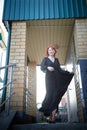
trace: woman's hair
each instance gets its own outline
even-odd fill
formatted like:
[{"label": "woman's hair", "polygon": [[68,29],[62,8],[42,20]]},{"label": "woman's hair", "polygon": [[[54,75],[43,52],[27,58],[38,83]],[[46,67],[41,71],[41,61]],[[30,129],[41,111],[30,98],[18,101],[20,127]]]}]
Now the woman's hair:
[{"label": "woman's hair", "polygon": [[48,53],[48,49],[51,48],[55,51],[54,58],[56,53],[57,52],[55,46],[51,45],[47,47],[46,52],[46,56],[50,55]]}]

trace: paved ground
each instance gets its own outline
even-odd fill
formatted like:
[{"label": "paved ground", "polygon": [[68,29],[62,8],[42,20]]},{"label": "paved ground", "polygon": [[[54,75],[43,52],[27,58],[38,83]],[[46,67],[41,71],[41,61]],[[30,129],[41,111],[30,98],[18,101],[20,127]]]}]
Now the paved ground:
[{"label": "paved ground", "polygon": [[14,125],[12,128],[12,130],[87,130],[87,124],[82,124],[84,123],[80,124],[82,123],[57,123],[53,124],[43,123],[36,123],[38,124],[33,124],[19,125]]}]

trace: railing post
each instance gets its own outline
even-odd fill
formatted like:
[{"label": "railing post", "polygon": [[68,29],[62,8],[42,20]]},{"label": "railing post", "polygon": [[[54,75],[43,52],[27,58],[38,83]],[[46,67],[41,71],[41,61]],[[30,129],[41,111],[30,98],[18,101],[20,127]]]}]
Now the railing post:
[{"label": "railing post", "polygon": [[8,96],[9,98],[7,104],[7,115],[9,115],[10,107],[10,102],[11,90],[13,83],[12,84],[13,76],[13,65],[10,70],[10,80],[11,84],[9,84],[8,91]]}]

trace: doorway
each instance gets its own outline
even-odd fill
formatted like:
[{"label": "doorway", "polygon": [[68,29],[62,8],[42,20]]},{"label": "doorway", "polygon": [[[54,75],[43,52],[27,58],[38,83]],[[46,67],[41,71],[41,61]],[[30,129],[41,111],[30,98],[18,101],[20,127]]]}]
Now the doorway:
[{"label": "doorway", "polygon": [[[27,54],[29,58],[29,62],[33,62],[37,65],[35,66],[39,66],[41,62],[43,57],[45,57],[45,51],[48,45],[49,46],[51,44],[56,46],[57,50],[57,54],[56,56],[59,60],[60,64],[64,66],[65,65],[66,65],[67,56],[69,51],[69,47],[71,44],[72,35],[74,23],[74,19],[57,19],[55,20],[32,20],[27,22]],[[66,106],[67,108],[66,101],[66,94],[65,96],[62,103],[60,103],[60,113],[63,113],[65,111],[66,114],[67,112]],[[44,97],[45,96],[41,97],[39,94],[39,96],[41,99],[41,101],[36,102],[36,106],[40,107],[42,101]],[[62,106],[62,105],[64,106],[66,110],[63,111]],[[40,91],[40,86],[43,87],[41,86],[43,85],[38,85]],[[41,75],[38,79],[40,80]],[[37,94],[36,92],[34,95]],[[76,96],[75,94],[74,96]],[[39,69],[40,71],[40,68]]]}]

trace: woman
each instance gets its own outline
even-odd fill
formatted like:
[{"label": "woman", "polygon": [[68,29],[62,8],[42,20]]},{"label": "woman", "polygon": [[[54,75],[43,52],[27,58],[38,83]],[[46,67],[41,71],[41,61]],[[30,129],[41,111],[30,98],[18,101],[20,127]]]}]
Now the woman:
[{"label": "woman", "polygon": [[42,61],[41,66],[41,70],[45,72],[46,74],[45,80],[46,82],[46,94],[43,102],[42,103],[42,107],[38,110],[42,112],[43,112],[45,116],[50,116],[49,121],[50,122],[55,122],[55,115],[57,112],[58,104],[59,104],[62,97],[66,91],[69,84],[74,74],[67,71],[62,70],[60,67],[60,66],[59,62],[57,58],[55,58],[56,50],[54,46],[49,46],[47,49],[46,54],[47,52],[47,57],[45,57]]}]

